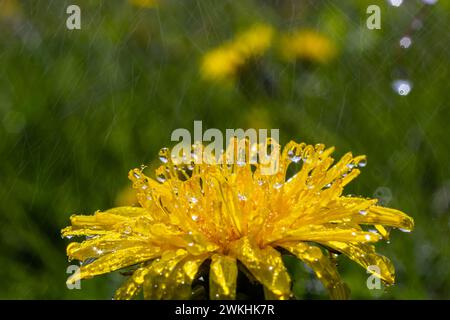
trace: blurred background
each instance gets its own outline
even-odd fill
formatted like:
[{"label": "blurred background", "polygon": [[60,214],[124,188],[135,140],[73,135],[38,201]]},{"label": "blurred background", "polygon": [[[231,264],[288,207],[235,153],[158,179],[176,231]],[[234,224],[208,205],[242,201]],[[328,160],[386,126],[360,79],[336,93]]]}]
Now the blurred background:
[{"label": "blurred background", "polygon": [[[359,178],[348,187],[347,193],[379,198],[382,204],[403,210],[415,219],[416,227],[412,233],[393,232],[390,242],[378,243],[378,251],[393,259],[397,275],[397,285],[381,290],[369,290],[366,285],[367,272],[344,258],[339,258],[339,268],[355,299],[450,299],[450,141],[449,137],[450,101],[450,0],[346,0],[238,0],[112,0],[104,1],[0,0],[0,299],[109,299],[124,277],[118,273],[81,282],[82,290],[69,290],[65,285],[68,263],[65,252],[68,239],[61,239],[60,229],[68,225],[71,213],[86,213],[134,202],[127,176],[128,171],[143,164],[156,168],[159,148],[173,145],[169,136],[176,127],[193,130],[193,120],[203,120],[203,128],[280,128],[281,143],[295,140],[336,146],[335,159],[348,151],[368,155],[368,163]],[[319,282],[303,266],[287,261],[296,278],[295,289],[298,298],[321,299],[328,297]],[[367,6],[377,4],[381,10],[381,30],[371,30],[366,27]],[[81,30],[68,30],[66,9],[72,3],[81,8]]]}]

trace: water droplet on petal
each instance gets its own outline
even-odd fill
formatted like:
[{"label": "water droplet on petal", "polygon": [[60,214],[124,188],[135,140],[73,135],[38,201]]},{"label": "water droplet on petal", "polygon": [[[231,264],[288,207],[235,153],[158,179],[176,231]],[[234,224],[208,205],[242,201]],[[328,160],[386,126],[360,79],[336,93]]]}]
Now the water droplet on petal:
[{"label": "water droplet on petal", "polygon": [[156,179],[158,181],[162,183],[164,183],[166,181],[166,177],[163,175],[161,174],[157,176]]},{"label": "water droplet on petal", "polygon": [[133,231],[132,230],[130,226],[128,226],[124,228],[123,231],[124,234],[129,234]]},{"label": "water droplet on petal", "polygon": [[239,193],[238,195],[238,199],[241,201],[246,201],[247,199],[248,198],[244,195]]},{"label": "water droplet on petal", "polygon": [[409,233],[412,231],[408,229],[399,228],[399,230],[402,232]]},{"label": "water droplet on petal", "polygon": [[197,221],[198,219],[198,215],[192,215],[191,217],[193,221]]},{"label": "water droplet on petal", "polygon": [[358,167],[365,167],[367,165],[367,161],[364,159],[365,160],[361,160],[358,164]]},{"label": "water droplet on petal", "polygon": [[276,189],[280,189],[283,185],[282,183],[276,183],[272,186]]},{"label": "water droplet on petal", "polygon": [[196,197],[190,197],[189,200],[190,203],[195,204],[199,201],[198,200]]},{"label": "water droplet on petal", "polygon": [[167,149],[169,148],[162,148],[159,152],[159,158],[161,162],[165,163],[169,162],[168,161],[167,155],[169,150]]},{"label": "water droplet on petal", "polygon": [[360,210],[359,213],[360,214],[364,216],[366,216],[368,212],[366,211],[368,210]]},{"label": "water droplet on petal", "polygon": [[292,162],[297,163],[302,159],[301,156],[295,154],[293,150],[289,150],[288,153],[288,157]]}]

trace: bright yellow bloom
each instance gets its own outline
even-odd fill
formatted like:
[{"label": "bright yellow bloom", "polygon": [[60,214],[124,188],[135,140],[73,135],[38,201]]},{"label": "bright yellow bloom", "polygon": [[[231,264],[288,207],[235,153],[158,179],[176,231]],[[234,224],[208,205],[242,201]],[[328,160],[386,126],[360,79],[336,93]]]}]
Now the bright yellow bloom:
[{"label": "bright yellow bloom", "polygon": [[[160,156],[163,165],[156,170],[157,181],[147,177],[140,168],[131,170],[129,176],[137,193],[140,207],[118,207],[89,216],[75,215],[71,217],[71,226],[62,230],[63,237],[86,236],[86,240],[80,243],[72,242],[67,248],[68,258],[91,262],[82,264],[81,270],[70,277],[68,283],[132,266],[136,269],[114,296],[118,299],[132,299],[142,290],[146,299],[185,299],[191,297],[192,291],[191,285],[203,263],[209,261],[209,295],[211,299],[232,299],[236,297],[236,281],[239,268],[245,266],[245,274],[249,274],[262,284],[267,298],[285,299],[291,297],[291,280],[282,260],[280,251],[289,253],[306,263],[329,291],[331,298],[339,299],[348,297],[348,289],[340,278],[329,252],[340,252],[364,267],[375,264],[380,270],[378,277],[390,284],[394,282],[394,267],[386,257],[376,254],[373,244],[388,235],[383,225],[409,231],[413,228],[413,219],[398,210],[377,206],[377,200],[342,195],[343,188],[360,173],[359,168],[365,166],[365,157],[346,153],[336,164],[330,156],[334,148],[325,149],[322,143],[314,146],[289,142],[280,153],[276,174],[264,175],[260,164],[251,164],[239,161],[227,165],[224,160],[236,146],[235,140],[223,155],[220,163],[213,158],[200,164],[174,165],[168,149],[161,149]],[[289,174],[288,167],[294,164],[302,167],[294,175]],[[279,145],[270,140],[271,147],[280,150]],[[367,231],[367,225],[374,225],[376,230]]]},{"label": "bright yellow bloom", "polygon": [[289,35],[285,35],[282,39],[281,46],[282,53],[287,60],[297,60],[297,59],[310,61],[320,63],[327,63],[335,57],[337,53],[337,48],[333,41],[324,35],[314,30],[301,30]]},{"label": "bright yellow bloom", "polygon": [[251,28],[240,34],[233,40],[226,43],[210,51],[205,54],[202,61],[201,72],[204,78],[215,80],[223,80],[233,78],[248,59],[260,56],[270,47],[273,35],[273,28],[267,25],[258,24],[251,27]]}]

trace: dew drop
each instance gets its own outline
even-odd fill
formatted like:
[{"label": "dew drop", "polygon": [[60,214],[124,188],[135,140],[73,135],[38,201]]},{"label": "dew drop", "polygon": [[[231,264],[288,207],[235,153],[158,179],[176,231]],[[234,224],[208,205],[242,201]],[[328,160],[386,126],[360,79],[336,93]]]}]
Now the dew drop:
[{"label": "dew drop", "polygon": [[392,86],[394,90],[398,94],[402,96],[405,96],[409,94],[412,88],[412,85],[410,81],[402,79],[398,79],[398,80],[393,81]]},{"label": "dew drop", "polygon": [[294,151],[290,150],[288,152],[288,157],[292,162],[297,163],[302,159],[301,156],[295,154]]},{"label": "dew drop", "polygon": [[248,198],[244,195],[239,193],[238,195],[238,199],[241,201],[246,201],[247,199]]},{"label": "dew drop", "polygon": [[409,233],[412,231],[408,229],[399,228],[399,230],[402,232]]},{"label": "dew drop", "polygon": [[129,234],[133,231],[132,230],[130,226],[128,226],[124,228],[123,231],[124,234]]},{"label": "dew drop", "polygon": [[193,221],[197,221],[199,217],[197,216],[199,215],[192,215],[191,218]]},{"label": "dew drop", "polygon": [[162,183],[164,183],[166,181],[166,177],[163,175],[161,174],[157,176],[156,179],[158,181]]},{"label": "dew drop", "polygon": [[272,186],[276,189],[280,189],[283,185],[282,183],[276,183]]},{"label": "dew drop", "polygon": [[162,148],[159,152],[159,158],[161,162],[165,163],[169,162],[168,161],[167,155],[169,151],[168,148]]},{"label": "dew drop", "polygon": [[246,165],[246,161],[238,160],[237,159],[236,164],[240,167],[242,167]]},{"label": "dew drop", "polygon": [[359,213],[360,214],[364,216],[366,216],[368,212],[366,211],[368,210],[360,210]]},{"label": "dew drop", "polygon": [[400,46],[401,47],[406,49],[410,47],[412,43],[412,41],[410,37],[406,36],[405,36],[401,38],[399,42]]},{"label": "dew drop", "polygon": [[404,0],[389,0],[390,5],[395,6],[393,7],[398,7],[402,5],[403,1]]},{"label": "dew drop", "polygon": [[190,197],[189,200],[190,203],[194,204],[198,203],[198,199],[195,197]]},{"label": "dew drop", "polygon": [[366,166],[367,165],[367,161],[366,160],[362,160],[358,163],[358,167],[362,167],[361,168]]}]

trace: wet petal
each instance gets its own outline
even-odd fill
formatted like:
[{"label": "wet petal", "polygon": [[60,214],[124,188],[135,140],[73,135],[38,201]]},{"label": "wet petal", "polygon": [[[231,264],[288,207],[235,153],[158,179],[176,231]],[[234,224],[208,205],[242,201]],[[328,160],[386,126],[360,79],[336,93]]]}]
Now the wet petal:
[{"label": "wet petal", "polygon": [[286,269],[285,269],[280,253],[271,247],[260,248],[254,244],[246,237],[233,243],[231,250],[238,260],[240,260],[255,278],[265,286],[269,290],[280,299],[285,299],[289,297],[290,293],[290,279]]},{"label": "wet petal", "polygon": [[150,243],[136,238],[129,238],[125,239],[118,233],[114,233],[112,234],[107,234],[100,237],[84,241],[80,243],[74,242],[70,243],[67,248],[67,256],[71,259],[75,259],[83,261],[89,258],[97,258],[101,256],[115,251],[124,249],[132,247],[139,247],[150,246]]},{"label": "wet petal", "polygon": [[389,226],[405,230],[410,231],[414,228],[414,220],[410,217],[404,213],[398,210],[379,206],[373,206],[368,209],[367,215],[363,216],[360,215],[356,222],[360,223],[369,224]]},{"label": "wet petal", "polygon": [[210,285],[209,289],[210,291],[210,299],[215,300],[231,299],[235,299],[236,293],[236,283],[238,270],[237,268],[236,259],[222,255],[216,254],[211,257],[210,273],[209,277]]},{"label": "wet petal", "polygon": [[160,248],[138,247],[134,247],[117,251],[103,256],[91,263],[81,267],[79,273],[74,273],[67,281],[67,283],[73,283],[79,280],[114,271],[148,260],[160,255]]},{"label": "wet petal", "polygon": [[133,274],[115,293],[114,299],[119,300],[129,300],[135,297],[139,292],[144,282],[145,277],[151,269],[150,270],[150,266],[146,266],[137,269]]},{"label": "wet petal", "polygon": [[388,258],[384,256],[377,254],[375,250],[374,246],[365,244],[349,243],[334,241],[326,242],[322,244],[342,253],[349,257],[351,259],[367,269],[368,266],[376,266],[380,269],[380,274],[371,268],[369,270],[375,275],[379,277],[386,282],[390,284],[395,283],[395,271],[394,267]]},{"label": "wet petal", "polygon": [[350,292],[346,284],[342,282],[335,264],[324,254],[320,248],[303,243],[299,243],[295,244],[286,244],[281,246],[306,263],[315,273],[318,278],[329,292],[332,299],[348,299]]},{"label": "wet petal", "polygon": [[285,232],[285,235],[281,241],[311,241],[315,242],[332,241],[365,242],[375,242],[381,239],[381,236],[375,233],[362,231],[361,229],[351,227],[335,226],[311,225],[298,228],[298,229]]},{"label": "wet petal", "polygon": [[209,255],[204,255],[202,256],[188,257],[178,264],[176,268],[171,277],[173,278],[173,284],[170,288],[168,285],[168,293],[162,298],[167,299],[174,299],[178,300],[183,299],[189,299],[192,294],[192,290],[191,286],[200,266]]},{"label": "wet petal", "polygon": [[144,280],[144,298],[147,299],[158,300],[169,294],[171,288],[176,282],[173,272],[177,266],[188,254],[186,250],[180,249],[177,250],[167,251],[158,259],[152,262],[150,269]]}]

